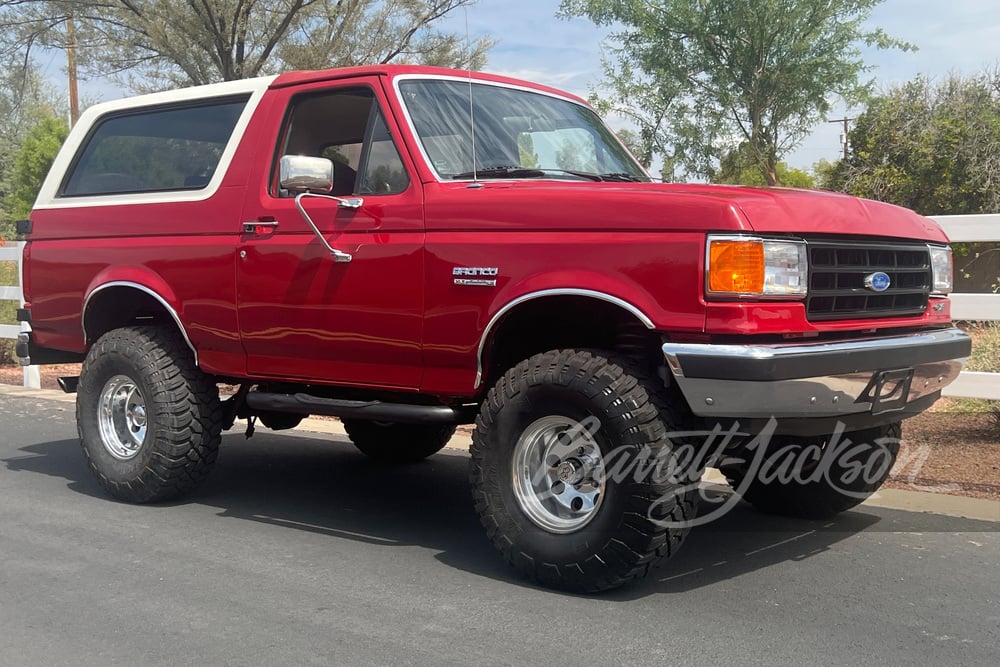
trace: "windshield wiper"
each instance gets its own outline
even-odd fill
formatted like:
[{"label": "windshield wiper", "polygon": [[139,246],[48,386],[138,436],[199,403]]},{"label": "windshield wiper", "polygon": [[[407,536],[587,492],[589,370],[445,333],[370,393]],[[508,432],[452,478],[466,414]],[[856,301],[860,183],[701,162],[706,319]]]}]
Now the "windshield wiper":
[{"label": "windshield wiper", "polygon": [[491,166],[473,172],[469,171],[452,176],[453,179],[482,178],[541,178],[551,173],[562,173],[594,181],[603,181],[602,176],[588,172],[554,168],[532,168],[517,166]]},{"label": "windshield wiper", "polygon": [[563,173],[598,182],[604,180],[601,176],[594,173],[582,171],[556,168],[541,168],[543,171],[548,172]]},{"label": "windshield wiper", "polygon": [[454,175],[451,179],[486,178],[540,178],[551,173],[561,173],[597,182],[602,181],[629,182],[641,182],[642,179],[627,173],[622,172],[599,174],[583,171],[548,167],[532,168],[517,166],[492,166],[474,171],[469,171]]},{"label": "windshield wiper", "polygon": [[634,182],[641,182],[644,180],[631,174],[620,172],[607,173],[599,174],[585,171],[555,168],[540,167],[539,170],[549,173],[550,172],[563,173],[595,181]]},{"label": "windshield wiper", "polygon": [[644,182],[644,179],[634,176],[634,175],[622,172],[617,172],[613,173],[607,173],[599,175],[604,181],[626,182]]},{"label": "windshield wiper", "polygon": [[452,176],[452,179],[483,178],[536,178],[544,176],[544,172],[540,170],[515,166],[492,166],[472,171],[464,172]]}]

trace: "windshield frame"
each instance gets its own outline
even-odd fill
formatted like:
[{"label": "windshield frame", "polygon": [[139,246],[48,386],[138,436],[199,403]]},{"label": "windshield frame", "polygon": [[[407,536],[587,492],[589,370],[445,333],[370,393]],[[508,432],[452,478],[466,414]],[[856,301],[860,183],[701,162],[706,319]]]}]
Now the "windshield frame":
[{"label": "windshield frame", "polygon": [[[556,180],[564,182],[582,182],[578,179],[568,179],[556,172],[546,173],[542,176],[521,178],[473,177],[459,179],[449,176],[443,176],[436,168],[419,134],[400,86],[403,82],[415,80],[456,82],[466,84],[490,86],[544,96],[573,104],[587,110],[608,133],[608,138],[614,141],[632,162],[639,173],[651,182],[652,178],[647,171],[601,117],[588,105],[572,97],[551,91],[514,83],[450,75],[416,74],[404,74],[393,77],[392,83],[393,88],[408,129],[420,154],[422,161],[438,183],[467,183],[488,180],[532,180]],[[590,179],[584,182],[594,183]]]}]

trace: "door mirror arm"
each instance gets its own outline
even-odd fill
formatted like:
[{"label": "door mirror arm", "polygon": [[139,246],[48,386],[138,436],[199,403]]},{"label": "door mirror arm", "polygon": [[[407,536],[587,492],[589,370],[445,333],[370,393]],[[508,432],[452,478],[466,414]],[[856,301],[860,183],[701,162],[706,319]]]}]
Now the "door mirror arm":
[{"label": "door mirror arm", "polygon": [[335,249],[330,245],[305,209],[302,203],[302,199],[308,197],[331,199],[339,202],[340,207],[356,209],[360,207],[363,202],[363,198],[341,198],[330,195],[307,192],[302,192],[295,197],[295,204],[303,218],[312,230],[320,242],[333,257],[335,262],[340,263],[344,263],[351,262],[353,258],[351,254]]}]

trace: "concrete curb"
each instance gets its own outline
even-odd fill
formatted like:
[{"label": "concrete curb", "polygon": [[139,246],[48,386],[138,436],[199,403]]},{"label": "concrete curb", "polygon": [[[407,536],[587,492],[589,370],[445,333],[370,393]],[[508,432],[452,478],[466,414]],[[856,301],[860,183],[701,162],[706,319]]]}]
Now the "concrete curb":
[{"label": "concrete curb", "polygon": [[[1000,502],[991,500],[927,492],[895,489],[882,489],[862,504],[876,507],[934,514],[1000,523]],[[66,403],[75,403],[75,398],[60,391],[31,389],[14,385],[0,384],[0,395],[23,396],[27,398],[51,400]],[[308,418],[292,431],[346,437],[343,426],[338,420]],[[471,443],[470,429],[462,426],[445,448],[453,455],[466,455]],[[717,470],[708,469],[702,482],[726,487],[726,480]]]},{"label": "concrete curb", "polygon": [[67,403],[75,403],[75,397],[58,390],[33,389],[16,385],[0,384],[0,395],[24,395],[22,396],[38,399],[44,399]]}]

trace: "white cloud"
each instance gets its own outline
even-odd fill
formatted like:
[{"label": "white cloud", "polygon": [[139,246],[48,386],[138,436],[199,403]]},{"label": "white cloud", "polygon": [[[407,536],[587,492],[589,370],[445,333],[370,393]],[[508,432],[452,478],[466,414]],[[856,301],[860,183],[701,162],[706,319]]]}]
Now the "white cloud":
[{"label": "white cloud", "polygon": [[[920,74],[938,78],[954,71],[966,74],[974,73],[1000,61],[1000,6],[993,0],[887,0],[872,13],[871,24],[882,28],[891,35],[915,44],[919,50],[915,52],[864,50],[865,60],[874,67],[871,75],[881,89],[911,79]],[[582,19],[566,20],[555,18],[560,0],[482,0],[468,10],[471,35],[489,34],[500,41],[489,57],[488,70],[555,86],[585,97],[601,80],[601,42],[608,33]],[[840,126],[824,123],[818,125],[812,136],[787,158],[792,167],[808,168],[821,158],[836,159],[842,151]],[[450,29],[465,31],[460,14],[457,21]],[[841,107],[833,116],[847,111]]]}]

